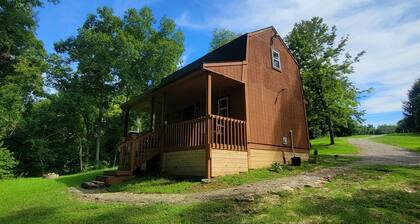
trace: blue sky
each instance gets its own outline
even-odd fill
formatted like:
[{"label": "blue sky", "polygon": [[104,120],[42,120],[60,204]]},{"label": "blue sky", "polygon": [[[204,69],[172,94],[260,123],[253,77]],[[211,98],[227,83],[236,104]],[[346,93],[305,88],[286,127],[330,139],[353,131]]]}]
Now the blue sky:
[{"label": "blue sky", "polygon": [[395,1],[349,0],[345,1],[303,0],[250,0],[242,1],[238,0],[226,1],[219,0],[207,1],[194,0],[188,1],[134,0],[61,0],[59,5],[46,4],[44,8],[39,8],[37,17],[39,25],[37,35],[43,42],[48,52],[53,52],[53,43],[75,34],[89,13],[95,13],[97,8],[103,6],[111,6],[117,15],[122,16],[126,9],[147,6],[151,8],[156,19],[166,16],[175,20],[180,29],[185,33],[185,51],[183,55],[184,62],[188,63],[208,52],[211,33],[215,28],[225,28],[242,33],[274,25],[283,38],[290,30],[295,22],[315,16],[323,17],[328,24],[337,25],[339,35],[350,35],[348,50],[353,55],[362,50],[367,52],[355,67],[355,73],[349,77],[359,89],[373,88],[372,93],[362,99],[360,108],[366,111],[365,123],[377,125],[382,124],[393,124],[402,118],[401,104],[406,98],[406,93],[416,78],[420,78],[420,0]]}]

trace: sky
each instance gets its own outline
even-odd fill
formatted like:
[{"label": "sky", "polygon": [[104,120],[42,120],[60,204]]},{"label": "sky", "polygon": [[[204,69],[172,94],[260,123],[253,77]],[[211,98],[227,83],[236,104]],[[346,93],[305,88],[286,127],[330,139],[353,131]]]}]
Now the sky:
[{"label": "sky", "polygon": [[37,9],[37,16],[38,24],[37,35],[44,43],[45,47],[49,53],[54,52],[53,43],[65,39],[77,33],[77,29],[82,25],[88,14],[95,13],[98,7],[107,6],[113,8],[115,14],[122,17],[128,8],[140,8],[146,6],[151,8],[157,21],[163,16],[173,19],[185,36],[185,51],[182,57],[184,64],[188,64],[208,52],[213,29],[225,28],[238,33],[245,33],[269,26],[274,26],[282,37],[286,36],[296,22],[309,19],[314,16],[322,17],[327,24],[336,26],[339,36],[350,35],[347,49],[350,54],[354,55],[363,50],[367,52],[354,67],[354,74],[350,75],[350,80],[361,90],[372,88],[372,91],[361,98],[361,110],[365,110],[365,123],[374,125],[387,124],[394,124],[403,117],[401,106],[406,97],[408,91],[415,79],[420,78],[420,0],[393,1],[383,0],[376,1],[370,0],[349,0],[343,1],[307,0],[217,0],[207,1],[201,0],[181,1],[170,0],[62,0],[56,5],[48,3],[42,8]]}]

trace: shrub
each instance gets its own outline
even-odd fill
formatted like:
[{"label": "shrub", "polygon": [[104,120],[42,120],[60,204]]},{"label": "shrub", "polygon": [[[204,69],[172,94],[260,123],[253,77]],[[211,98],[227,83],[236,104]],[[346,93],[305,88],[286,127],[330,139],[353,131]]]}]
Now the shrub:
[{"label": "shrub", "polygon": [[6,149],[1,147],[2,143],[0,143],[0,179],[3,179],[10,178],[14,176],[13,171],[16,166],[18,163],[14,157],[13,158],[13,153]]},{"label": "shrub", "polygon": [[281,164],[278,162],[273,162],[271,165],[271,166],[270,170],[274,172],[278,172],[277,173],[283,170],[282,164]]}]

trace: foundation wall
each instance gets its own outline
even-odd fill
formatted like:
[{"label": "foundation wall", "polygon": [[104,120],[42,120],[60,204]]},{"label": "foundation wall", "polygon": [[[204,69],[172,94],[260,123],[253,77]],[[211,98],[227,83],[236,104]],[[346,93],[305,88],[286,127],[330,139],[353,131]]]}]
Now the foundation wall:
[{"label": "foundation wall", "polygon": [[198,149],[186,151],[166,152],[163,153],[162,164],[162,172],[170,174],[178,175],[201,176],[206,176],[206,155],[204,149]]},{"label": "foundation wall", "polygon": [[226,175],[239,173],[248,171],[248,163],[247,152],[241,151],[222,150],[216,149],[212,149],[211,153],[211,157],[212,175],[213,177]]}]

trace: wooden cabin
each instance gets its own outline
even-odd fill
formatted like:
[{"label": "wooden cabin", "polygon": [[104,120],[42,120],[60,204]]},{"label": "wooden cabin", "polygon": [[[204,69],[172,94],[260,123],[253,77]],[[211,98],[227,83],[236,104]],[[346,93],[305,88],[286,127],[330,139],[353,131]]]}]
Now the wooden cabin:
[{"label": "wooden cabin", "polygon": [[[131,175],[136,171],[155,168],[167,174],[202,176],[208,178],[247,171],[253,169],[271,166],[272,162],[289,163],[293,154],[307,161],[309,154],[309,141],[304,98],[298,64],[273,26],[244,34],[221,47],[207,54],[163,79],[160,85],[145,94],[134,97],[122,105],[125,116],[124,137],[119,148],[120,154],[118,171],[114,176]],[[150,116],[150,130],[146,133],[129,132],[128,127],[129,113],[147,112]]]}]

